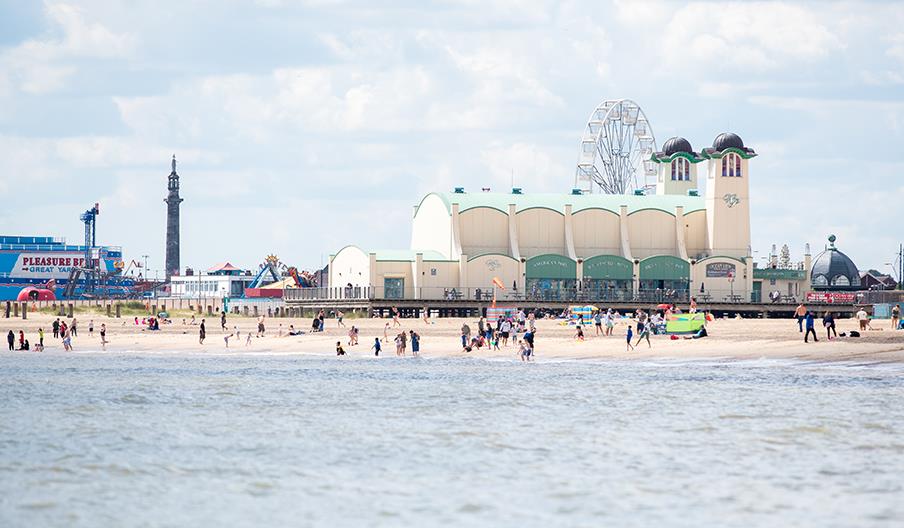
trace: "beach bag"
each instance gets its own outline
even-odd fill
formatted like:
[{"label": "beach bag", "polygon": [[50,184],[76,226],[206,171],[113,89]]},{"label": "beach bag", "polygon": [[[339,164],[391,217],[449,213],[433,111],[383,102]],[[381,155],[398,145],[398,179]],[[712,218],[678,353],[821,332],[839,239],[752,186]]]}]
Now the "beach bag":
[{"label": "beach bag", "polygon": [[860,337],[860,335],[859,331],[858,331],[854,330],[856,331],[851,331],[849,335],[851,337]]},{"label": "beach bag", "polygon": [[670,335],[670,340],[679,340],[679,337],[676,335]]}]

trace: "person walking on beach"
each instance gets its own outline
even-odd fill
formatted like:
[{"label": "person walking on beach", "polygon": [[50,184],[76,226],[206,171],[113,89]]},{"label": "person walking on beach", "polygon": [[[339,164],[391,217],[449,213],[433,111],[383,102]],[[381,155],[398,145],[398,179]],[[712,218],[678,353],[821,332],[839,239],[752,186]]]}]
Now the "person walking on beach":
[{"label": "person walking on beach", "polygon": [[377,336],[375,339],[374,345],[372,346],[372,350],[374,350],[374,355],[378,357],[380,354],[381,348],[381,344],[380,340]]},{"label": "person walking on beach", "polygon": [[422,317],[424,322],[429,325],[430,324],[429,317],[429,310],[426,306],[422,308]]},{"label": "person walking on beach", "polygon": [[89,332],[89,337],[93,337],[94,327],[94,323],[92,318],[90,321],[89,319],[89,324],[88,328]]},{"label": "person walking on beach", "polygon": [[325,328],[325,313],[323,309],[321,309],[318,315],[319,327],[319,332],[323,332]]},{"label": "person walking on beach", "polygon": [[73,349],[71,345],[71,329],[66,328],[62,333],[64,350],[67,351],[72,351]]},{"label": "person walking on beach", "polygon": [[891,314],[892,330],[896,330],[899,329],[900,323],[900,305],[896,304],[891,308]]},{"label": "person walking on beach", "polygon": [[102,323],[100,329],[100,336],[101,340],[102,350],[105,350],[105,345],[107,344],[106,335],[106,327],[104,323]]},{"label": "person walking on beach", "polygon": [[826,329],[828,341],[833,339],[832,334],[837,337],[836,325],[835,324],[834,315],[830,312],[824,312],[823,320],[823,324]]},{"label": "person walking on beach", "polygon": [[648,348],[651,348],[650,335],[651,329],[651,325],[648,321],[644,323],[638,323],[638,337],[637,341],[634,345],[639,345],[645,338],[648,344]]},{"label": "person walking on beach", "polygon": [[59,332],[60,338],[62,338],[67,334],[68,330],[67,323],[66,325],[65,321],[61,321],[60,324],[60,328]]},{"label": "person walking on beach", "polygon": [[603,333],[602,326],[602,316],[601,311],[597,310],[595,313],[593,318],[594,322],[595,330],[595,335],[598,336]]},{"label": "person walking on beach", "polygon": [[57,340],[60,336],[60,321],[58,317],[52,324],[52,329],[53,337]]},{"label": "person walking on beach", "polygon": [[[225,331],[227,330],[227,326],[226,313],[227,312],[223,311],[221,313],[221,328],[224,332]],[[227,349],[228,347],[228,341],[227,343]]]},{"label": "person walking on beach", "polygon": [[461,338],[462,348],[465,349],[467,348],[470,340],[470,335],[471,331],[467,323],[463,323],[461,330]]},{"label": "person walking on beach", "polygon": [[627,330],[626,337],[626,341],[627,345],[626,348],[626,352],[634,350],[634,347],[631,342],[634,334],[631,325],[628,325]]},{"label": "person walking on beach", "polygon": [[388,342],[388,332],[390,328],[390,323],[386,322],[384,326],[384,335],[383,342]]},{"label": "person walking on beach", "polygon": [[202,319],[200,324],[199,333],[199,344],[203,345],[204,341],[206,337],[206,330],[205,319]]},{"label": "person walking on beach", "polygon": [[815,330],[814,321],[814,317],[812,312],[808,311],[806,314],[805,319],[806,332],[804,341],[808,344],[808,336],[812,333],[814,340],[814,342],[818,342],[817,336]]},{"label": "person walking on beach", "polygon": [[14,351],[15,336],[12,330],[10,330],[7,335],[7,338],[9,351]]},{"label": "person walking on beach", "polygon": [[337,327],[342,326],[340,327],[344,327],[346,326],[343,322],[344,313],[340,310],[336,310],[337,323]]},{"label": "person walking on beach", "polygon": [[258,318],[257,336],[259,337],[263,337],[265,333],[264,316],[261,314]]},{"label": "person walking on beach", "polygon": [[400,313],[397,307],[392,305],[391,310],[393,321],[393,327],[397,326],[401,326],[400,319]]},{"label": "person walking on beach", "polygon": [[42,349],[44,345],[44,332],[42,327],[39,327],[38,331],[39,339],[39,344]]},{"label": "person walking on beach", "polygon": [[806,318],[808,312],[804,304],[802,303],[798,305],[795,311],[795,316],[797,319],[799,326],[799,330],[802,334],[804,330],[803,325]]},{"label": "person walking on beach", "polygon": [[71,336],[76,337],[77,337],[77,319],[73,318],[70,325],[70,332]]}]

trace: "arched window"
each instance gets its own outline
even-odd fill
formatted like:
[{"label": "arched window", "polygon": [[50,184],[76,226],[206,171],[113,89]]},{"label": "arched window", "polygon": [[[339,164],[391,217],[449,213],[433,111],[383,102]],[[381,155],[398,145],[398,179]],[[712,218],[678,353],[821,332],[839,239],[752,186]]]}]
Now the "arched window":
[{"label": "arched window", "polygon": [[816,286],[826,286],[828,285],[828,281],[824,275],[820,275],[813,277],[812,283]]},{"label": "arched window", "polygon": [[741,156],[735,153],[729,153],[722,157],[721,161],[722,165],[722,176],[737,177],[742,177],[741,162]]},{"label": "arched window", "polygon": [[850,281],[847,276],[841,275],[837,275],[839,276],[834,277],[832,281],[832,286],[846,287],[850,286]]},{"label": "arched window", "polygon": [[680,157],[671,162],[671,179],[674,181],[689,181],[690,177],[690,162],[686,159]]}]

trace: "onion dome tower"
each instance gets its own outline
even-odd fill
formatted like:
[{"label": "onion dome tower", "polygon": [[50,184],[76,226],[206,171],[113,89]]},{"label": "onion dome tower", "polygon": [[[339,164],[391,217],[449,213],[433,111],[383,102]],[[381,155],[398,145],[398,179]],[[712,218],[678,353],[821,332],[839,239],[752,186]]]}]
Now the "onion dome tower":
[{"label": "onion dome tower", "polygon": [[697,189],[697,177],[696,164],[704,160],[693,149],[689,141],[681,137],[672,137],[665,142],[662,151],[653,153],[651,160],[658,165],[657,173],[656,194],[661,195],[686,195],[692,190]]},{"label": "onion dome tower", "polygon": [[720,134],[714,139],[712,147],[704,148],[700,156],[708,160],[707,175],[707,207],[708,249],[711,255],[722,255],[742,258],[750,256],[750,243],[749,178],[748,161],[757,155],[753,149],[745,146],[741,138],[734,133],[726,132]]},{"label": "onion dome tower", "polygon": [[823,252],[816,256],[811,269],[811,285],[814,290],[825,291],[847,291],[860,289],[861,283],[859,271],[857,267],[849,257],[835,247],[836,236],[831,234],[828,238],[829,245]]}]

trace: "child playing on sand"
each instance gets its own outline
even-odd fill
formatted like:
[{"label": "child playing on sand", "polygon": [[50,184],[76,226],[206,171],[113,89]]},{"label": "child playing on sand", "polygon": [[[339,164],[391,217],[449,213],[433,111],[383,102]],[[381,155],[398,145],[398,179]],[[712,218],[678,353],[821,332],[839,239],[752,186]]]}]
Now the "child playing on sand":
[{"label": "child playing on sand", "polygon": [[388,342],[388,332],[390,328],[390,324],[388,321],[384,326],[384,336],[383,340],[384,342]]},{"label": "child playing on sand", "polygon": [[336,341],[336,355],[339,356],[346,355],[346,353],[343,348],[340,341]]},{"label": "child playing on sand", "polygon": [[498,332],[494,332],[492,342],[493,350],[497,351],[499,350],[500,332],[496,331]]},{"label": "child playing on sand", "polygon": [[631,343],[633,337],[633,333],[632,326],[628,324],[626,336],[626,341],[627,345],[626,348],[626,352],[634,350],[634,346]]},{"label": "child playing on sand", "polygon": [[229,339],[233,337],[235,335],[232,333],[229,334],[224,336],[225,347],[228,348],[229,348]]},{"label": "child playing on sand", "polygon": [[577,325],[575,339],[580,341],[584,341],[583,325],[579,321]]}]

